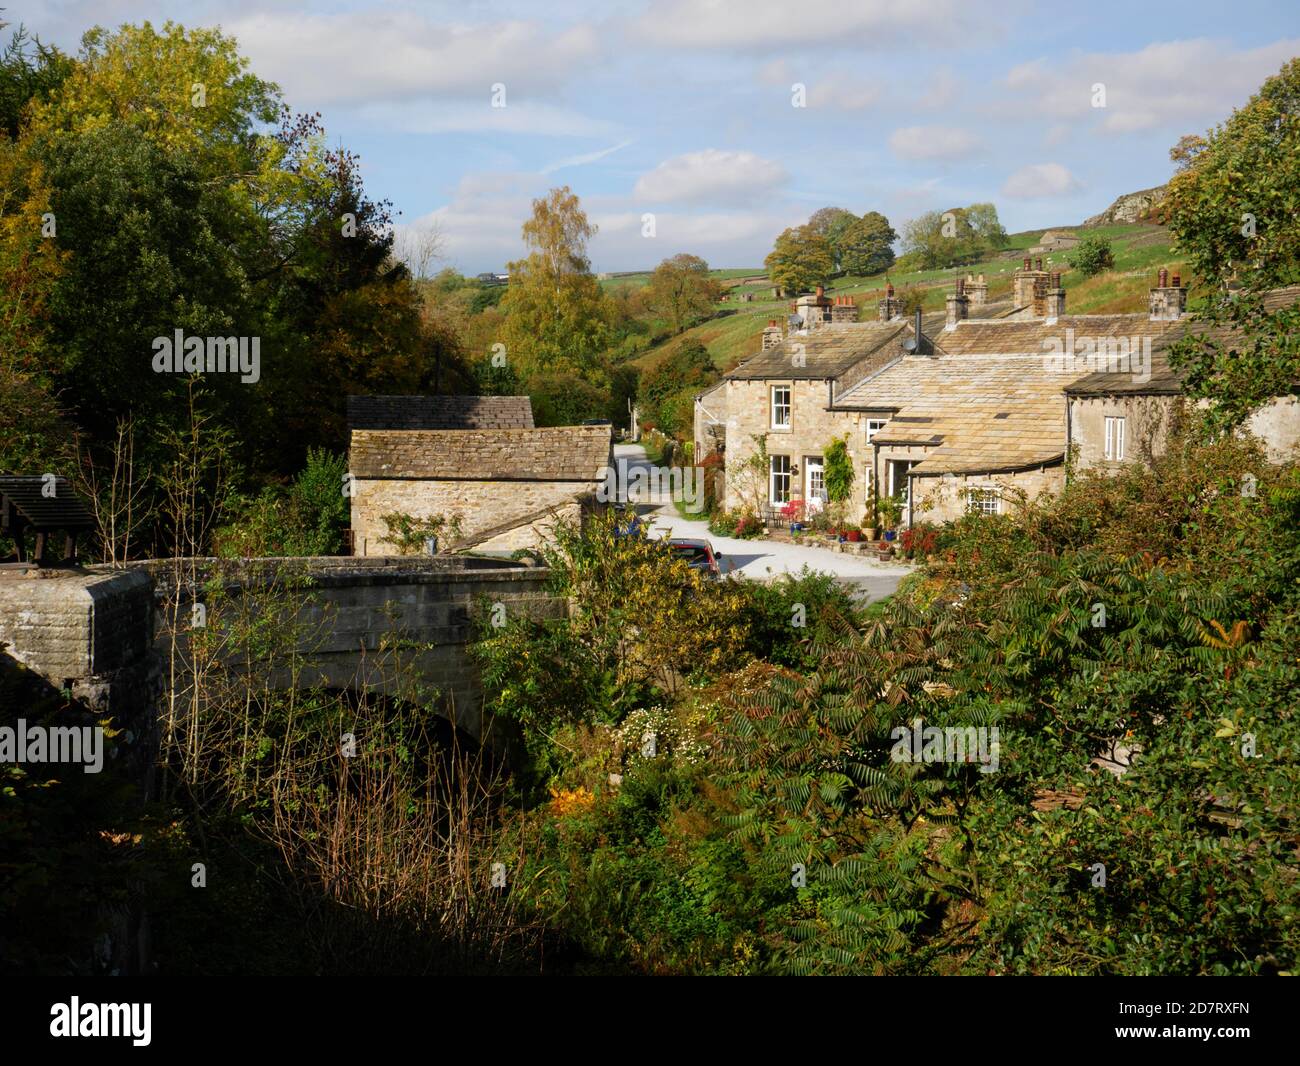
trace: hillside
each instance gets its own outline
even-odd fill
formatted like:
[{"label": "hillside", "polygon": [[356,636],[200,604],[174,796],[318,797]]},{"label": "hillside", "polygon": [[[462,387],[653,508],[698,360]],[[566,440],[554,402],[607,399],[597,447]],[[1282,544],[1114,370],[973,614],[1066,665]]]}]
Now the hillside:
[{"label": "hillside", "polygon": [[[1089,232],[1111,238],[1116,268],[1088,280],[1072,280],[1064,253],[1044,254],[1044,262],[1065,272],[1069,311],[1076,313],[1144,311],[1153,273],[1162,266],[1188,273],[1172,251],[1170,236],[1164,227],[1145,224],[1119,224],[1091,227]],[[762,329],[769,319],[788,314],[790,301],[771,298],[771,285],[765,280],[732,286],[728,291],[732,299],[717,304],[717,316],[647,350],[634,360],[639,367],[652,366],[670,346],[695,339],[706,346],[719,370],[727,371],[760,349]],[[887,272],[896,289],[914,285],[924,288],[926,309],[943,309],[945,293],[951,290],[955,277],[984,273],[989,283],[989,300],[997,300],[1010,292],[1011,278],[1022,255],[1038,244],[1045,230],[1037,229],[1011,235],[1009,247],[999,254],[967,267],[902,273]],[[884,297],[885,273],[871,277],[839,277],[827,290],[832,296],[850,295],[862,303],[864,315],[874,313],[875,302]],[[754,293],[754,303],[736,303],[736,294]],[[752,276],[749,271],[715,271],[717,275]]]}]

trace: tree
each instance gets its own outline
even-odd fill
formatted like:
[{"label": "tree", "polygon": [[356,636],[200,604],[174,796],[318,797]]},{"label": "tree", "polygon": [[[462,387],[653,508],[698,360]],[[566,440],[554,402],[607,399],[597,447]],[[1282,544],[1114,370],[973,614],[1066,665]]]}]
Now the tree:
[{"label": "tree", "polygon": [[855,219],[842,233],[839,239],[839,266],[850,275],[867,276],[879,273],[889,268],[896,259],[891,245],[899,238],[886,218],[878,212],[868,212],[859,219]]},{"label": "tree", "polygon": [[506,319],[502,338],[510,360],[524,378],[537,374],[579,374],[596,385],[603,385],[608,374],[602,357],[609,340],[610,304],[590,270],[586,243],[597,231],[582,210],[577,196],[567,186],[551,190],[546,197],[533,201],[533,214],[521,229],[529,253],[526,259],[509,263],[510,283],[500,305]]},{"label": "tree", "polygon": [[818,210],[809,218],[808,225],[814,233],[826,239],[832,253],[836,270],[844,268],[841,259],[843,235],[858,220],[856,215],[845,209],[837,207],[827,207]]},{"label": "tree", "polygon": [[44,45],[20,26],[0,56],[0,129],[12,140],[18,139],[27,105],[32,100],[47,100],[74,68],[74,62],[55,47]]},{"label": "tree", "polygon": [[1008,240],[1006,232],[999,222],[995,206],[990,203],[976,203],[964,208],[953,208],[945,212],[930,211],[904,224],[903,245],[905,253],[914,253],[923,269],[936,269],[975,261],[982,256],[1005,246]]},{"label": "tree", "polygon": [[662,261],[651,275],[648,286],[647,301],[649,306],[669,323],[675,333],[711,315],[720,292],[720,285],[710,277],[708,263],[698,256],[682,253]]},{"label": "tree", "polygon": [[681,432],[687,427],[681,423],[680,405],[675,402],[683,393],[693,394],[714,381],[718,375],[712,359],[705,345],[697,341],[688,341],[677,344],[656,364],[641,375],[638,400],[643,418],[650,421],[669,434]]},{"label": "tree", "polygon": [[1000,222],[995,205],[989,202],[974,203],[965,209],[954,209],[959,213],[963,214],[971,229],[976,245],[973,250],[977,252],[995,251],[1007,246],[1009,239],[1005,229]]},{"label": "tree", "polygon": [[1103,236],[1094,234],[1085,237],[1072,251],[1067,258],[1071,266],[1085,278],[1091,277],[1113,267],[1114,259],[1110,240]]},{"label": "tree", "polygon": [[964,248],[968,247],[971,236],[970,225],[952,212],[929,211],[905,223],[902,236],[902,245],[905,253],[915,256],[921,269],[935,269],[954,264],[960,257]]},{"label": "tree", "polygon": [[1267,81],[1245,106],[1207,134],[1202,145],[1187,153],[1187,165],[1170,180],[1165,205],[1176,241],[1203,287],[1206,299],[1196,316],[1207,327],[1232,330],[1212,337],[1195,328],[1171,350],[1173,365],[1186,370],[1188,393],[1209,402],[1217,427],[1236,425],[1263,403],[1291,392],[1300,378],[1300,308],[1293,304],[1277,306],[1265,297],[1270,289],[1300,282],[1300,59],[1292,59]]},{"label": "tree", "polygon": [[411,227],[403,230],[394,242],[394,253],[397,259],[405,263],[413,278],[420,282],[433,278],[432,267],[442,258],[445,241],[440,226],[434,221],[418,228]]},{"label": "tree", "polygon": [[824,450],[824,481],[828,501],[834,508],[837,522],[843,525],[845,504],[850,497],[855,476],[852,459],[848,452],[846,438],[835,438]]},{"label": "tree", "polygon": [[766,257],[765,264],[772,282],[788,292],[797,292],[825,282],[834,271],[834,258],[828,241],[813,230],[810,225],[787,229],[777,238],[773,251]]}]

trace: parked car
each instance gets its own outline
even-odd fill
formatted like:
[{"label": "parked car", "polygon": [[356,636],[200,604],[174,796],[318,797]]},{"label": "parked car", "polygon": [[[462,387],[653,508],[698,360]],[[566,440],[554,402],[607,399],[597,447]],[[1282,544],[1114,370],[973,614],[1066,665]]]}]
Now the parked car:
[{"label": "parked car", "polygon": [[685,559],[692,568],[700,570],[710,577],[721,577],[722,573],[720,561],[723,557],[714,551],[710,542],[706,539],[684,538],[672,538],[668,542],[672,551],[677,555]]}]

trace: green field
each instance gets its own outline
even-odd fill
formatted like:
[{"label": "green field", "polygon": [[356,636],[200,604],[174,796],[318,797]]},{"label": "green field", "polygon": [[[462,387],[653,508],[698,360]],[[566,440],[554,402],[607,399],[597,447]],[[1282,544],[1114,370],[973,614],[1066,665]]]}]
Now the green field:
[{"label": "green field", "polygon": [[[1066,273],[1067,309],[1073,313],[1111,313],[1144,311],[1155,271],[1162,266],[1180,272],[1191,284],[1184,266],[1172,250],[1170,237],[1166,228],[1142,223],[1091,228],[1057,227],[1083,235],[1099,234],[1111,238],[1115,261],[1114,269],[1087,280],[1071,279],[1064,252],[1043,256],[1046,265]],[[634,359],[639,366],[653,365],[668,347],[685,340],[698,340],[706,346],[719,370],[728,370],[761,349],[761,332],[769,319],[789,313],[790,299],[774,300],[767,282],[729,288],[730,300],[716,304],[717,316],[651,348]],[[1000,254],[965,267],[904,273],[886,272],[897,290],[912,284],[925,287],[925,309],[940,310],[956,278],[983,272],[989,284],[989,300],[1003,299],[1011,290],[1011,279],[1024,250],[1037,245],[1044,229],[1010,235],[1010,245]],[[874,313],[874,302],[883,298],[886,275],[837,278],[827,290],[834,296],[850,295],[863,302],[863,317]],[[710,272],[720,279],[751,276],[759,271],[738,269]],[[751,303],[737,303],[735,295],[750,291],[758,297]],[[636,278],[616,279],[625,283]]]}]

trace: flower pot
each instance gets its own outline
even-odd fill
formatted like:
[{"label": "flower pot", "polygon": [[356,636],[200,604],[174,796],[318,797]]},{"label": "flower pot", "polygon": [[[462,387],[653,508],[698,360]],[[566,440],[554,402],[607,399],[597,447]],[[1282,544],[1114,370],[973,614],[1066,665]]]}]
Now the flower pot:
[{"label": "flower pot", "polygon": [[867,541],[874,541],[876,538],[877,531],[875,527],[865,527],[862,533],[863,539]]},{"label": "flower pot", "polygon": [[886,530],[883,535],[885,542],[893,542],[897,534],[895,530]]},{"label": "flower pot", "polygon": [[854,543],[859,542],[861,538],[861,532],[858,530],[850,530],[846,532],[847,541]]}]

